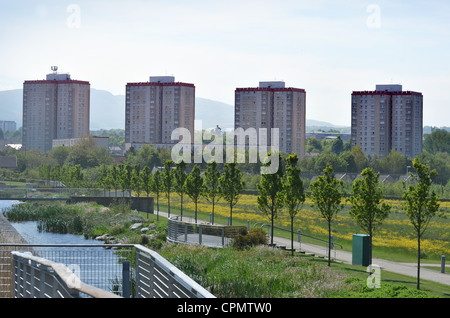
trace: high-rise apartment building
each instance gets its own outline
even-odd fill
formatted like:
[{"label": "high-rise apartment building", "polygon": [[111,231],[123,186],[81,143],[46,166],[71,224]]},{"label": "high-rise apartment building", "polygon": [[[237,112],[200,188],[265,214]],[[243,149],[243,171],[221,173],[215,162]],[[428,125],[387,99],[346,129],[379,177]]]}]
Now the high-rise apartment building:
[{"label": "high-rise apartment building", "polygon": [[69,74],[60,74],[56,73],[57,68],[53,68],[54,73],[47,75],[46,80],[39,80],[25,81],[23,88],[23,148],[27,150],[31,149],[44,151],[48,151],[52,149],[52,141],[55,139],[61,139],[87,137],[89,136],[90,115],[90,83],[85,81],[72,80]]},{"label": "high-rise apartment building", "polygon": [[405,91],[402,90],[402,85],[376,85],[376,91],[354,91],[352,94],[352,133],[351,142],[352,146],[360,146],[365,154],[371,156],[376,155],[379,157],[387,156],[393,148],[407,157],[413,158],[422,152],[423,124],[423,96],[421,92]]},{"label": "high-rise apartment building", "polygon": [[260,82],[259,87],[249,88],[237,88],[235,91],[235,129],[240,128],[246,130],[250,128],[254,128],[258,131],[261,127],[267,129],[268,134],[267,138],[269,146],[278,141],[271,140],[271,132],[272,128],[278,128],[279,132],[279,150],[288,153],[296,153],[300,157],[305,156],[305,137],[306,115],[306,90],[297,88],[285,88],[285,82],[279,81],[274,81],[270,82]]},{"label": "high-rise apartment building", "polygon": [[191,142],[193,145],[194,137],[195,107],[195,87],[193,84],[176,82],[174,76],[159,76],[150,78],[149,82],[137,83],[128,83],[126,86],[125,140],[126,144],[126,148],[133,146],[137,148],[144,144],[152,144],[158,147],[169,147],[174,144],[178,143],[178,140],[172,140],[172,132],[177,128],[185,128],[189,130],[191,134]]}]

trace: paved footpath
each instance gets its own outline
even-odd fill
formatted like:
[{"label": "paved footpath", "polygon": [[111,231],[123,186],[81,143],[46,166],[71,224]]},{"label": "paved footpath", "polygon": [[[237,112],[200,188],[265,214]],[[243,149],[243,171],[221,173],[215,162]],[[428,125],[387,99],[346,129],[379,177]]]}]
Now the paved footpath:
[{"label": "paved footpath", "polygon": [[[417,277],[417,263],[400,263],[377,258],[373,258],[372,263],[379,266],[381,269],[381,278],[382,276],[382,271],[384,270],[413,277]],[[450,286],[450,264],[446,266],[446,273],[441,273],[440,268],[440,264],[421,264],[420,276],[422,280],[427,280],[436,282]],[[303,251],[317,255],[327,256],[328,251],[325,247],[304,243],[299,243],[294,240],[294,249]],[[336,249],[331,255],[333,259],[349,264],[352,264],[352,253]],[[290,239],[275,237],[273,243],[280,246],[286,246],[286,248],[291,248],[291,243]],[[422,266],[438,266],[438,270],[427,269]],[[183,217],[183,221],[189,222],[194,220],[187,217]],[[159,212],[159,215],[167,218],[167,213],[163,212]]]},{"label": "paved footpath", "polygon": [[[383,270],[408,276],[417,277],[417,263],[400,263],[377,258],[373,258],[372,264],[377,265]],[[440,268],[440,264],[421,264],[420,277],[424,280],[429,280],[450,286],[450,266],[446,265],[446,273],[441,273]],[[328,250],[324,247],[311,244],[294,242],[294,248],[300,250],[318,255],[327,256]],[[352,253],[336,249],[330,257],[348,264],[352,264]],[[278,237],[274,237],[274,244],[285,246],[290,249],[292,242],[288,239]],[[423,268],[423,266],[438,266],[438,270]],[[382,278],[382,271],[381,276]]]}]

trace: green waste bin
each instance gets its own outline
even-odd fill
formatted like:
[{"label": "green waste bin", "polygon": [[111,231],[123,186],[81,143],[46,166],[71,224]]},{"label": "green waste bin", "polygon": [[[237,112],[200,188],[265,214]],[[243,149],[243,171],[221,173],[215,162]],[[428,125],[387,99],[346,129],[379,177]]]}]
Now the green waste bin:
[{"label": "green waste bin", "polygon": [[353,236],[352,247],[352,265],[369,266],[370,264],[370,236],[365,234],[354,234]]}]

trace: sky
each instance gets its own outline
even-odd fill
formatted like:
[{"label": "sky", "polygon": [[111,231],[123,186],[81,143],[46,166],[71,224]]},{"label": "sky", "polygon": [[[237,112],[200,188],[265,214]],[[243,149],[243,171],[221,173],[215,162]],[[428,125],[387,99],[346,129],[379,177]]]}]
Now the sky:
[{"label": "sky", "polygon": [[234,105],[234,90],[239,87],[257,87],[260,81],[285,81],[287,87],[304,88],[307,93],[307,118],[330,122],[337,125],[351,126],[351,91],[374,90],[377,84],[402,84],[404,90],[423,92],[424,98],[424,125],[450,127],[450,2],[445,0],[341,0],[270,0],[88,0],[20,0],[10,1],[0,0],[0,90],[21,89],[25,80],[44,79],[53,66],[58,66],[60,72],[70,73],[73,79],[90,81],[92,88],[109,91],[116,95],[124,95],[127,82],[147,82],[150,76],[174,75],[177,81],[196,84],[196,96]]}]

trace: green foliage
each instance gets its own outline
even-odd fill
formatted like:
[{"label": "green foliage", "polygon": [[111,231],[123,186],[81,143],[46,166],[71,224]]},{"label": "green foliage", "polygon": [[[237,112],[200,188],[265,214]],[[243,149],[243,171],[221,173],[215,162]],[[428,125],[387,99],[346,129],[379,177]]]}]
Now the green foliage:
[{"label": "green foliage", "polygon": [[372,236],[377,227],[382,224],[383,220],[386,219],[389,214],[391,208],[388,204],[382,203],[383,195],[378,182],[379,178],[379,173],[375,174],[372,168],[367,168],[361,173],[362,179],[355,179],[352,189],[353,189],[353,195],[348,199],[351,204],[351,208],[349,213],[356,222],[362,229],[366,233]]},{"label": "green foliage", "polygon": [[295,154],[289,156],[286,160],[286,170],[285,181],[283,184],[282,195],[283,193],[283,204],[287,211],[290,217],[291,221],[291,240],[292,256],[294,252],[293,246],[294,224],[294,218],[298,213],[306,198],[304,186],[301,177],[301,172],[298,166],[298,156]]},{"label": "green foliage", "polygon": [[[262,174],[260,182],[257,186],[258,190],[258,195],[257,199],[258,209],[269,217],[272,225],[271,230],[271,244],[273,244],[273,228],[274,220],[278,215],[278,211],[282,208],[284,204],[283,181],[283,172],[281,167],[279,167],[275,173],[267,174]],[[269,162],[264,162],[262,167],[270,167],[271,163]],[[279,163],[281,163],[281,156],[278,154],[274,154],[279,156]],[[270,157],[271,153],[268,153],[267,157]]]},{"label": "green foliage", "polygon": [[267,239],[266,234],[263,230],[259,228],[254,228],[256,229],[251,229],[247,232],[239,234],[233,239],[232,246],[237,249],[241,250],[255,246],[260,245],[266,245],[267,243]]},{"label": "green foliage", "polygon": [[173,171],[172,173],[173,162],[172,160],[168,160],[164,162],[163,179],[163,189],[168,200],[168,213],[170,217],[170,195],[173,190],[174,183],[173,180]]},{"label": "green foliage", "polygon": [[350,277],[345,280],[345,284],[349,287],[342,290],[338,295],[339,297],[346,298],[384,298],[388,299],[395,298],[434,298],[431,294],[425,292],[412,289],[402,285],[395,285],[387,283],[382,282],[380,288],[369,288],[364,280],[354,277]]},{"label": "green foliage", "polygon": [[204,174],[204,179],[202,189],[202,195],[211,203],[212,207],[212,223],[214,223],[214,214],[215,204],[220,200],[219,183],[220,173],[217,168],[217,162],[213,161],[208,164],[206,170]]},{"label": "green foliage", "polygon": [[237,169],[236,163],[228,163],[224,165],[224,170],[222,174],[219,179],[219,191],[223,199],[227,202],[230,209],[230,224],[232,224],[232,210],[239,200],[239,196],[244,188],[245,184],[242,180],[242,174],[238,168]]},{"label": "green foliage", "polygon": [[383,194],[378,182],[379,174],[374,173],[373,169],[367,168],[361,173],[362,179],[355,179],[352,189],[353,189],[353,195],[348,199],[351,204],[350,215],[362,229],[366,233],[370,236],[370,240],[369,263],[371,263],[372,257],[372,244],[371,244],[374,231],[377,229],[388,216],[391,208],[390,206],[382,202]]},{"label": "green foliage", "polygon": [[159,167],[164,165],[162,164],[171,158],[170,151],[166,149],[158,149],[152,145],[144,145],[137,151],[132,151],[127,154],[127,158],[126,163],[133,165],[138,164],[142,167],[148,166],[150,168]]},{"label": "green foliage", "polygon": [[439,199],[436,194],[431,188],[432,182],[432,178],[437,175],[437,171],[429,169],[431,168],[421,163],[416,158],[413,163],[413,167],[416,171],[417,175],[411,173],[411,178],[418,183],[416,185],[411,182],[409,184],[403,195],[404,203],[404,208],[412,224],[416,230],[419,237],[423,235],[431,218],[435,216],[439,208]]},{"label": "green foliage", "polygon": [[70,152],[65,160],[65,164],[74,165],[79,165],[83,168],[90,168],[99,166],[102,164],[106,164],[110,165],[114,162],[112,157],[108,150],[104,147],[98,147],[93,137],[89,137],[84,139],[79,143],[75,145],[70,148]]},{"label": "green foliage", "polygon": [[200,174],[200,169],[198,166],[194,166],[194,167],[191,172],[187,177],[183,186],[185,193],[190,197],[193,202],[194,200],[195,208],[195,221],[197,221],[197,209],[198,201],[202,193],[203,185],[203,180]]},{"label": "green foliage", "polygon": [[140,180],[142,188],[146,193],[148,198],[152,189],[152,182],[153,182],[152,178],[152,174],[150,168],[147,166],[145,166],[142,170],[140,174]]},{"label": "green foliage", "polygon": [[413,167],[416,171],[417,175],[411,174],[411,176],[416,185],[410,183],[406,189],[403,196],[404,201],[404,208],[412,224],[416,231],[418,243],[418,248],[417,285],[417,289],[420,289],[420,268],[421,248],[420,246],[421,238],[426,230],[430,221],[436,214],[439,208],[439,199],[436,194],[431,188],[432,182],[432,178],[437,175],[437,171],[429,169],[431,168],[423,164],[416,158],[413,162]]},{"label": "green foliage", "polygon": [[[234,248],[216,249],[209,249],[199,246],[184,246],[166,245],[160,253],[173,264],[208,290],[218,298],[274,298],[327,297],[341,291],[346,287],[344,274],[332,271],[325,266],[303,260],[299,258],[286,257],[285,252],[270,248],[259,246],[250,247],[240,250]],[[328,284],[319,283],[321,281]]]},{"label": "green foliage", "polygon": [[426,135],[423,145],[424,150],[432,154],[436,154],[440,152],[444,152],[450,155],[450,132],[443,129],[436,129],[428,135]]},{"label": "green foliage", "polygon": [[311,198],[313,202],[313,207],[317,209],[320,213],[322,218],[323,218],[330,223],[338,212],[343,209],[342,201],[344,194],[342,189],[343,187],[343,182],[335,178],[332,166],[328,164],[324,171],[323,175],[318,176],[317,180],[313,181],[310,186],[311,192]]},{"label": "green foliage", "polygon": [[186,194],[185,187],[185,183],[188,176],[187,175],[185,169],[186,171],[186,163],[183,161],[179,161],[181,162],[175,163],[175,170],[173,171],[174,191],[179,195],[181,200],[180,202],[180,206],[181,216],[183,216],[183,199],[185,192]]},{"label": "green foliage", "polygon": [[310,187],[311,191],[311,198],[313,202],[313,207],[318,210],[322,218],[324,218],[328,223],[329,242],[328,247],[328,264],[330,267],[331,251],[331,223],[338,212],[344,208],[342,202],[344,194],[343,189],[343,182],[335,178],[333,169],[331,165],[327,163],[327,166],[324,170],[324,174],[318,177],[318,179],[311,183]]}]

